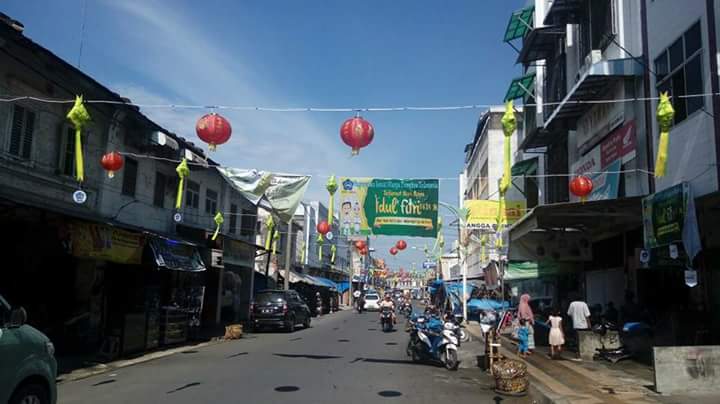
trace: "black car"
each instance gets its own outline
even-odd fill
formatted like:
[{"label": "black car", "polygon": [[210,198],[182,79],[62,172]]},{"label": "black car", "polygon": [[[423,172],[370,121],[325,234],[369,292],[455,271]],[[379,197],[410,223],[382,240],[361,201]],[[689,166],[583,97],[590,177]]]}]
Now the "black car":
[{"label": "black car", "polygon": [[301,324],[306,328],[310,328],[311,317],[311,313],[308,305],[304,302],[296,291],[290,290],[262,290],[255,295],[255,299],[251,304],[251,324],[255,329],[263,327],[272,327],[285,329],[290,332],[294,331],[296,325]]}]

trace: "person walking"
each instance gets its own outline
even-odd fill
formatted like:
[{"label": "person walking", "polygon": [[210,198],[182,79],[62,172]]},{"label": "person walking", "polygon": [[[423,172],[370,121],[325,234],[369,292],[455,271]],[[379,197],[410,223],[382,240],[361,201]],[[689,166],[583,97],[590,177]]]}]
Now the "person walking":
[{"label": "person walking", "polygon": [[518,331],[518,341],[519,339],[518,348],[518,355],[522,357],[528,356],[528,343],[529,331],[526,319],[520,319],[520,325]]},{"label": "person walking", "polygon": [[578,347],[577,354],[577,359],[580,359],[579,335],[579,331],[587,330],[591,327],[590,312],[588,305],[577,293],[568,308],[567,315],[571,318],[573,326],[574,336],[577,342]]},{"label": "person walking", "polygon": [[529,304],[531,297],[528,293],[521,295],[519,304],[518,309],[518,316],[521,320],[525,320],[526,324],[528,328],[528,353],[531,355],[535,348],[534,331],[534,314]]},{"label": "person walking", "polygon": [[551,328],[549,334],[550,356],[552,360],[561,355],[563,346],[565,342],[564,339],[564,334],[562,328],[562,318],[560,314],[560,309],[554,308],[546,324],[550,325]]}]

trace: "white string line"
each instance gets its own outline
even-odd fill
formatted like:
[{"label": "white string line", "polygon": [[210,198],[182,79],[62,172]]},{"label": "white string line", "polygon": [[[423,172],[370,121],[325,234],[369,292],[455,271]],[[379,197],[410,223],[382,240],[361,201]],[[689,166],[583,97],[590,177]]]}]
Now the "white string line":
[{"label": "white string line", "polygon": [[[629,170],[607,171],[584,172],[582,175],[619,174],[638,173],[654,176],[654,172],[642,169],[627,169]],[[118,152],[122,155],[137,158],[142,158],[162,161],[179,164],[182,160],[134,153],[130,152]],[[529,178],[542,178],[565,177],[573,177],[579,175],[574,173],[567,173],[563,174],[524,175],[511,176],[512,179]],[[403,178],[406,179],[448,180],[459,181],[459,177],[420,177],[416,178]],[[207,163],[196,163],[188,161],[187,164],[190,165],[205,167],[216,167],[221,168],[226,167],[221,165],[214,165]],[[315,175],[316,177],[325,178],[330,178],[332,175]],[[489,179],[492,177],[472,177],[472,179]],[[384,179],[391,179],[389,178],[373,177],[371,178]]]},{"label": "white string line", "polygon": [[[253,111],[274,112],[390,112],[413,111],[446,111],[480,109],[486,109],[497,106],[497,104],[476,104],[445,106],[410,106],[388,107],[333,107],[329,108],[317,107],[274,107],[252,106],[193,104],[148,104],[109,100],[101,100],[84,100],[88,104],[104,104],[129,106],[141,108],[190,109],[213,110]],[[543,103],[530,103],[522,104],[526,107],[572,105],[589,104],[587,105],[636,102],[658,101],[660,97],[633,97],[627,98],[592,100],[573,100]],[[26,100],[46,103],[67,104],[73,104],[75,100],[4,94],[0,96],[0,102],[14,102]],[[720,96],[720,93],[707,93],[673,96],[682,99],[715,96]]]}]

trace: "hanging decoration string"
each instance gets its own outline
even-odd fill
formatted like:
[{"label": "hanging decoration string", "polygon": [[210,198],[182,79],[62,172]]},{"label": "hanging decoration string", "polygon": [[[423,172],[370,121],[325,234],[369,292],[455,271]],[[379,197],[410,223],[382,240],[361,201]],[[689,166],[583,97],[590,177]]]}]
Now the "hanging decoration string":
[{"label": "hanging decoration string", "polygon": [[332,228],[334,217],[334,196],[338,188],[338,185],[336,180],[335,175],[331,175],[326,184],[326,188],[329,194],[329,199],[328,216],[327,221],[330,227]]},{"label": "hanging decoration string", "polygon": [[189,176],[190,172],[186,158],[181,160],[180,164],[175,168],[179,178],[178,187],[175,206],[176,210],[180,210],[182,208],[182,204],[185,179]]},{"label": "hanging decoration string", "polygon": [[323,248],[324,240],[322,234],[318,234],[317,238],[316,243],[318,246],[318,260],[321,261],[322,261],[323,257]]},{"label": "hanging decoration string", "polygon": [[220,231],[221,227],[224,222],[224,220],[223,215],[219,212],[217,212],[214,218],[214,221],[216,225],[216,228],[214,233],[211,240],[215,241]]},{"label": "hanging decoration string", "polygon": [[337,249],[336,245],[334,243],[331,247],[331,264],[335,264]]},{"label": "hanging decoration string", "polygon": [[266,234],[265,246],[265,250],[268,251],[270,250],[274,232],[274,221],[272,216],[268,216],[266,220],[265,221],[265,226],[267,231]]},{"label": "hanging decoration string", "polygon": [[[391,112],[414,111],[449,111],[479,109],[486,109],[497,106],[493,104],[476,104],[441,106],[408,106],[386,107],[279,107],[197,104],[150,104],[136,103],[117,100],[101,100],[85,100],[85,104],[103,104],[128,106],[140,108],[165,109],[229,110],[240,111],[285,112]],[[657,101],[660,97],[631,97],[625,98],[594,100],[572,100],[543,103],[525,103],[524,107],[550,107],[562,105],[589,105]],[[52,98],[7,94],[0,94],[0,102],[15,102],[24,100],[48,103],[63,104],[72,104],[75,100],[68,99]],[[715,96],[720,96],[720,93],[709,92],[705,93],[674,96],[679,99],[685,99]]]},{"label": "hanging decoration string", "polygon": [[273,234],[272,241],[273,239],[272,246],[272,254],[275,255],[277,254],[277,245],[278,241],[280,238],[280,234],[277,229],[275,229]]},{"label": "hanging decoration string", "polygon": [[81,184],[84,180],[84,166],[82,142],[82,130],[85,125],[91,118],[83,103],[83,96],[76,96],[73,106],[68,113],[67,117],[72,123],[75,128],[75,172],[77,181]]},{"label": "hanging decoration string", "polygon": [[[504,168],[503,175],[499,185],[499,199],[497,219],[498,233],[502,233],[506,218],[506,194],[511,182],[511,138],[516,129],[516,119],[512,101],[506,102],[506,109],[501,121],[503,127],[504,141],[504,160],[503,164]],[[502,248],[502,237],[496,237],[496,248]]]},{"label": "hanging decoration string", "polygon": [[673,107],[666,92],[660,94],[660,101],[657,108],[657,119],[660,131],[658,149],[655,167],[655,176],[659,178],[664,176],[666,171],[669,145],[669,132],[673,124],[675,112]]}]

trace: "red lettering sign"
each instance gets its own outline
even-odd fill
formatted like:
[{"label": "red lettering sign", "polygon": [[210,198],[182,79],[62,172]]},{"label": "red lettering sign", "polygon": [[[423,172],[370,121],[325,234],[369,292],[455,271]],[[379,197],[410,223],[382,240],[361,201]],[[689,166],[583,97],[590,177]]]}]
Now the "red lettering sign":
[{"label": "red lettering sign", "polygon": [[636,137],[635,122],[631,121],[617,129],[605,138],[601,144],[601,168],[603,169],[618,159],[622,159],[622,164],[633,158],[634,158],[637,144]]}]

